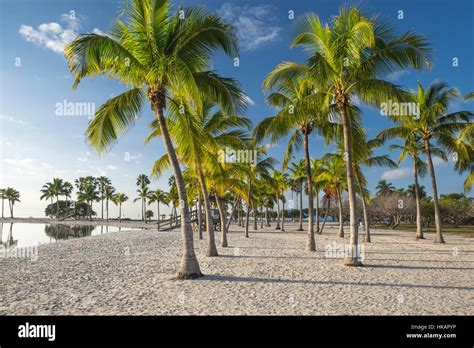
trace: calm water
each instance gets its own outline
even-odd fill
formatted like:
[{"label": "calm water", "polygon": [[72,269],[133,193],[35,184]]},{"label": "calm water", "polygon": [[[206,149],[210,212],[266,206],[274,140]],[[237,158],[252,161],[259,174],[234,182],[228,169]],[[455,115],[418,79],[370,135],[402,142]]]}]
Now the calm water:
[{"label": "calm water", "polygon": [[[57,224],[0,223],[0,238],[3,246],[14,246],[21,247],[30,246],[47,243],[53,243],[59,240],[63,240],[73,238],[77,238],[121,231],[121,227],[102,225],[95,226],[89,225],[81,225],[73,226]],[[126,228],[126,230],[132,230],[134,229]]]}]

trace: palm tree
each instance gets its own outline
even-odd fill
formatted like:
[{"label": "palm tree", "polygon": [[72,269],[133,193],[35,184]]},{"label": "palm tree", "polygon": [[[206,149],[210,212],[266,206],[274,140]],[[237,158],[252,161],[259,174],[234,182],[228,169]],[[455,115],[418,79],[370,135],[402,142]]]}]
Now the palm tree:
[{"label": "palm tree", "polygon": [[[273,187],[273,191],[275,196],[275,200],[277,201],[278,210],[277,212],[278,216],[277,229],[280,222],[280,215],[281,217],[281,231],[285,231],[284,227],[285,217],[285,207],[284,209],[285,199],[284,192],[288,189],[289,185],[288,184],[288,174],[284,173],[277,170],[273,170],[272,181]],[[279,207],[279,203],[280,199],[282,203],[282,208],[280,213]]]},{"label": "palm tree", "polygon": [[[184,100],[176,99],[170,101],[169,113],[166,118],[171,138],[175,140],[177,157],[183,163],[187,165],[190,171],[194,172],[200,186],[204,204],[206,219],[206,230],[208,237],[208,245],[206,256],[211,257],[218,256],[215,240],[210,201],[209,196],[209,184],[205,177],[211,177],[216,169],[222,168],[219,162],[223,162],[220,156],[216,156],[223,148],[239,146],[245,146],[245,133],[234,128],[241,126],[250,127],[251,123],[249,119],[228,114],[216,104],[208,102],[203,103],[202,113],[194,112],[192,108],[186,107]],[[159,175],[170,166],[169,157],[163,156],[156,161],[152,171],[152,175]],[[150,124],[153,131],[146,141],[161,134],[161,130],[155,120]],[[239,90],[235,82],[229,82],[229,86],[234,83],[234,90]]]},{"label": "palm tree", "polygon": [[53,181],[50,183],[46,183],[41,190],[42,194],[43,193],[40,199],[51,199],[51,203],[53,204],[53,198],[56,198],[56,218],[58,221],[59,217],[59,196],[63,194],[63,187],[64,183],[62,179],[58,178],[53,178]]},{"label": "palm tree", "polygon": [[342,7],[337,16],[333,17],[330,23],[324,24],[315,13],[306,14],[299,22],[298,34],[291,46],[301,46],[307,54],[306,65],[289,62],[285,62],[279,65],[272,74],[275,81],[288,79],[296,75],[305,75],[312,79],[317,89],[316,93],[324,96],[323,109],[337,111],[342,122],[349,203],[350,228],[351,232],[349,254],[344,260],[344,265],[357,266],[362,265],[357,254],[358,246],[358,236],[356,210],[356,191],[354,186],[353,157],[351,143],[351,127],[353,119],[349,113],[355,97],[367,104],[379,106],[389,100],[396,102],[406,100],[406,93],[397,86],[380,78],[387,73],[410,67],[417,69],[428,66],[429,48],[425,38],[410,31],[397,38],[393,28],[380,21],[379,17],[366,18],[356,7]]},{"label": "palm tree", "polygon": [[119,206],[119,222],[121,222],[121,218],[122,216],[121,212],[122,204],[128,200],[128,196],[126,194],[122,193],[118,193],[114,195],[112,200],[115,204]]},{"label": "palm tree", "polygon": [[104,215],[104,207],[105,191],[107,186],[111,185],[111,181],[108,177],[102,176],[101,176],[97,178],[97,182],[98,184],[100,197],[101,203],[101,218],[103,221]]},{"label": "palm tree", "polygon": [[395,187],[390,183],[385,180],[380,180],[375,188],[376,188],[376,195],[379,196],[384,196],[389,195],[394,192],[395,192]]},{"label": "palm tree", "polygon": [[[303,231],[303,202],[302,198],[303,194],[303,183],[305,179],[306,175],[306,169],[304,160],[300,160],[299,162],[293,163],[289,169],[291,173],[291,177],[295,180],[297,190],[297,194],[299,193],[300,198],[299,199],[300,216],[299,217],[299,226],[298,231]],[[313,173],[314,176],[314,170]]]},{"label": "palm tree", "polygon": [[344,158],[336,154],[325,154],[319,161],[320,174],[315,178],[326,186],[331,187],[334,191],[336,200],[338,204],[339,218],[339,237],[344,238],[343,217],[342,190],[346,187],[346,175],[344,162]]},{"label": "palm tree", "polygon": [[[309,136],[316,132],[326,137],[330,135],[329,131],[330,119],[329,114],[314,108],[315,104],[322,103],[322,99],[315,93],[316,87],[311,80],[303,76],[291,77],[281,74],[280,65],[269,74],[264,82],[264,89],[274,91],[268,95],[267,100],[270,105],[281,109],[277,115],[266,118],[255,129],[254,136],[259,141],[271,134],[271,142],[275,142],[287,135],[291,134],[282,166],[283,170],[285,170],[294,150],[299,150],[302,146],[304,149],[304,158],[306,185],[308,192],[308,211],[313,213],[313,193],[309,146]],[[316,251],[313,223],[313,214],[309,213],[308,236],[305,250]]]},{"label": "palm tree", "polygon": [[[416,208],[416,222],[417,226],[416,235],[416,239],[424,239],[422,228],[421,199],[423,199],[426,194],[421,192],[418,180],[418,177],[424,177],[427,172],[427,164],[421,159],[420,155],[426,151],[423,143],[419,137],[413,134],[404,139],[406,143],[402,146],[394,144],[389,146],[389,150],[397,149],[401,151],[398,162],[399,165],[407,156],[411,157],[413,164],[413,172],[414,184],[409,186],[407,190],[408,195],[415,198]],[[431,153],[440,157],[445,160],[448,160],[441,149],[431,146]]]},{"label": "palm tree", "polygon": [[106,200],[106,220],[108,223],[109,215],[109,201],[112,200],[112,202],[115,195],[115,188],[109,184],[105,186],[103,190],[103,195],[102,193],[101,198]]},{"label": "palm tree", "polygon": [[[445,243],[442,233],[442,230],[435,171],[432,159],[432,147],[436,142],[441,148],[451,152],[455,152],[460,149],[458,137],[459,133],[471,128],[471,120],[474,115],[471,111],[457,111],[452,113],[448,113],[449,106],[452,101],[460,96],[459,91],[443,82],[437,81],[432,84],[425,90],[422,85],[418,82],[418,90],[411,95],[411,100],[419,105],[419,113],[416,118],[404,115],[396,116],[391,116],[391,119],[397,122],[396,126],[385,130],[380,133],[379,137],[384,140],[396,137],[405,137],[415,136],[419,137],[424,146],[431,179],[434,209],[436,232],[435,243]],[[464,161],[470,157],[470,153],[462,152],[457,155]]]},{"label": "palm tree", "polygon": [[324,194],[322,200],[322,205],[326,204],[326,210],[324,218],[320,229],[318,233],[318,234],[322,234],[327,218],[328,217],[331,204],[331,200],[336,200],[337,198],[335,187],[333,186],[328,182],[324,180],[318,178],[318,179],[321,183],[323,186],[323,190]]},{"label": "palm tree", "polygon": [[135,199],[134,202],[136,202],[140,197],[141,199],[142,207],[141,209],[142,215],[142,219],[145,223],[146,222],[145,218],[146,202],[146,197],[149,192],[148,187],[149,183],[150,185],[150,180],[147,175],[143,174],[140,174],[137,179],[136,184],[138,188],[137,192],[139,193],[139,198]]},{"label": "palm tree", "polygon": [[[157,221],[159,222],[160,220],[160,203],[164,204],[168,204],[166,191],[165,192],[159,189],[155,189],[157,190],[151,192],[148,197],[149,201],[148,200],[149,204],[157,203]],[[158,230],[159,228],[159,224],[158,225]]]},{"label": "palm tree", "polygon": [[207,69],[211,61],[211,56],[214,51],[222,51],[233,59],[237,54],[237,40],[233,28],[218,17],[201,7],[190,8],[170,13],[169,0],[135,0],[124,10],[128,16],[126,23],[117,19],[117,25],[109,36],[93,34],[80,35],[64,49],[69,63],[70,70],[76,78],[75,87],[84,76],[104,75],[118,80],[133,88],[120,95],[109,100],[98,110],[87,131],[87,139],[92,146],[99,150],[105,150],[128,128],[135,122],[136,116],[147,97],[160,128],[163,140],[176,181],[181,207],[181,234],[183,246],[183,253],[178,278],[183,279],[194,278],[202,276],[194,251],[193,237],[188,205],[183,177],[164,116],[167,97],[179,93],[191,99],[197,109],[201,108],[201,94],[210,95],[232,114],[239,105],[232,102],[232,88],[228,88],[227,81],[214,72]]},{"label": "palm tree", "polygon": [[4,198],[8,200],[10,209],[11,218],[13,219],[13,211],[14,205],[16,202],[20,202],[20,192],[13,188],[7,187],[4,192]]},{"label": "palm tree", "polygon": [[82,183],[82,191],[77,192],[77,196],[78,202],[83,202],[87,203],[87,208],[90,222],[92,219],[92,203],[95,201],[101,200],[100,199],[99,191],[97,189],[96,182],[94,181],[86,181]]},{"label": "palm tree", "polygon": [[66,181],[64,181],[61,189],[62,195],[64,195],[66,199],[66,216],[69,209],[69,200],[71,197],[73,190],[73,186],[70,182]]},{"label": "palm tree", "polygon": [[151,192],[148,186],[142,186],[137,189],[137,194],[138,194],[137,198],[136,198],[132,201],[135,202],[139,200],[142,202],[142,220],[146,223],[147,221],[145,216],[146,208],[146,203],[149,196]]}]

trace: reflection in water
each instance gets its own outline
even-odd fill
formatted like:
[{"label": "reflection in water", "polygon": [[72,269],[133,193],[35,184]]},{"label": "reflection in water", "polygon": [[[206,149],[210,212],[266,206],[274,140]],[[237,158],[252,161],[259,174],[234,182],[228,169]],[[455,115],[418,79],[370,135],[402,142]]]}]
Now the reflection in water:
[{"label": "reflection in water", "polygon": [[3,241],[3,223],[0,223],[0,245],[2,245],[6,247],[11,247],[16,246],[16,245],[18,241],[13,239],[13,223],[10,223],[9,232],[7,238],[5,242],[1,242]]},{"label": "reflection in water", "polygon": [[56,240],[60,240],[72,238],[78,238],[82,237],[91,236],[93,231],[95,227],[94,225],[70,225],[53,224],[49,225],[45,225],[45,231],[46,235]]}]

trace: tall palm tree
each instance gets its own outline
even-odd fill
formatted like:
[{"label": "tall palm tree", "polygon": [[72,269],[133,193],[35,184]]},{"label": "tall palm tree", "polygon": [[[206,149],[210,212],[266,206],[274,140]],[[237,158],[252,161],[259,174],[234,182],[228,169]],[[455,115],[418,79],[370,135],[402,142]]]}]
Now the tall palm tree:
[{"label": "tall palm tree", "polygon": [[118,193],[114,195],[112,200],[115,204],[119,206],[119,222],[121,222],[121,218],[122,216],[121,212],[122,204],[128,200],[128,196],[126,194],[122,193]]},{"label": "tall palm tree", "polygon": [[137,198],[134,199],[133,202],[139,201],[140,200],[142,204],[142,220],[146,223],[147,221],[145,216],[146,210],[146,203],[149,196],[152,191],[150,190],[148,186],[142,186],[144,187],[139,187],[137,190]]},{"label": "tall palm tree", "polygon": [[53,203],[53,198],[56,198],[56,218],[58,221],[59,217],[59,196],[63,194],[63,187],[64,183],[62,179],[58,178],[53,178],[53,181],[50,183],[46,183],[41,190],[42,194],[43,193],[40,199],[51,199],[52,205]]},{"label": "tall palm tree", "polygon": [[[186,107],[183,100],[176,99],[170,101],[169,113],[166,117],[169,131],[171,138],[175,140],[177,157],[180,161],[188,166],[190,170],[194,172],[200,186],[203,198],[206,218],[206,230],[208,237],[208,246],[205,255],[209,257],[218,256],[217,248],[215,244],[209,189],[209,183],[206,177],[212,177],[214,171],[222,167],[219,163],[222,159],[215,155],[224,148],[239,146],[245,146],[245,133],[234,128],[242,126],[250,127],[251,123],[249,119],[228,114],[216,104],[209,102],[204,103],[201,113],[193,111],[192,108]],[[156,161],[152,171],[152,175],[160,175],[170,164],[168,157],[163,156]],[[153,131],[146,141],[161,134],[161,130],[155,120],[150,124]],[[228,84],[234,84],[235,91],[240,89],[233,81]]]},{"label": "tall palm tree", "polygon": [[66,181],[64,181],[61,189],[62,195],[64,195],[66,199],[66,216],[69,209],[69,200],[71,197],[73,190],[74,189],[72,184],[70,182]]},{"label": "tall palm tree", "polygon": [[379,17],[366,18],[358,8],[345,6],[340,9],[338,15],[333,17],[330,23],[323,23],[315,13],[307,13],[299,22],[298,34],[291,46],[301,46],[307,54],[306,65],[289,62],[282,63],[274,71],[272,81],[284,80],[296,75],[305,75],[310,77],[317,88],[316,93],[324,96],[323,108],[338,112],[342,124],[347,176],[347,185],[349,201],[350,230],[351,232],[349,254],[344,260],[344,265],[355,266],[362,266],[357,254],[358,248],[358,236],[356,210],[356,192],[354,183],[351,125],[353,118],[349,113],[355,97],[364,103],[378,106],[389,100],[397,102],[406,100],[406,93],[397,86],[382,79],[387,73],[410,67],[417,69],[428,67],[430,51],[425,38],[410,31],[398,37],[392,27],[380,21]]},{"label": "tall palm tree", "polygon": [[[416,208],[416,223],[417,227],[416,232],[416,239],[424,239],[422,228],[421,199],[423,198],[418,180],[419,177],[424,177],[427,172],[427,164],[420,158],[421,154],[425,152],[425,147],[421,139],[415,134],[413,134],[404,139],[405,142],[403,146],[395,144],[389,145],[389,150],[397,149],[401,151],[398,162],[399,165],[407,156],[411,157],[413,164],[413,172],[414,184],[409,186],[407,190],[408,195],[415,198]],[[431,151],[432,155],[436,155],[445,160],[447,160],[446,156],[442,150],[432,146]]]},{"label": "tall palm tree", "polygon": [[104,217],[104,209],[105,191],[107,186],[111,185],[111,181],[108,177],[102,176],[101,176],[97,178],[97,180],[99,191],[101,203],[101,217],[102,221]]},{"label": "tall palm tree", "polygon": [[136,186],[138,187],[137,191],[139,194],[139,198],[133,200],[135,202],[141,198],[142,207],[141,208],[142,215],[142,219],[145,223],[146,221],[145,217],[146,205],[146,198],[150,191],[148,189],[148,185],[150,184],[150,180],[147,175],[143,174],[141,174],[137,177]]},{"label": "tall palm tree", "polygon": [[[277,201],[278,209],[278,219],[280,220],[281,215],[281,231],[285,231],[284,227],[285,217],[285,199],[284,192],[289,188],[288,181],[288,176],[287,174],[277,170],[273,170],[272,178],[273,190],[275,194],[275,200]],[[282,208],[280,213],[279,209],[279,201],[283,202],[282,203]],[[278,220],[277,225],[278,227],[279,222]]]},{"label": "tall palm tree", "polygon": [[96,201],[100,200],[99,190],[98,192],[97,187],[97,186],[95,181],[86,181],[82,183],[82,190],[77,192],[77,196],[78,202],[83,202],[87,203],[87,208],[90,222],[92,219],[92,205],[94,201]]},{"label": "tall palm tree", "polygon": [[183,279],[194,278],[202,276],[194,251],[193,237],[188,205],[183,177],[167,126],[164,114],[167,105],[166,101],[168,97],[177,93],[186,96],[188,100],[192,100],[196,108],[201,108],[201,94],[209,95],[232,114],[238,105],[232,102],[232,88],[228,86],[227,81],[214,72],[208,70],[213,52],[220,51],[233,58],[238,54],[237,41],[234,29],[215,15],[200,7],[181,9],[171,14],[168,0],[134,0],[125,10],[127,17],[126,24],[119,19],[110,36],[91,34],[80,35],[65,48],[65,54],[71,71],[76,78],[75,87],[84,76],[104,75],[118,80],[131,87],[128,91],[109,100],[98,109],[94,118],[88,127],[87,138],[90,144],[98,150],[105,150],[127,129],[134,124],[137,115],[147,98],[160,127],[163,140],[176,181],[181,207],[182,224],[181,229],[183,252],[178,278]]},{"label": "tall palm tree", "polygon": [[4,198],[8,200],[10,209],[11,218],[13,219],[13,211],[14,205],[16,202],[20,202],[20,192],[13,188],[7,187],[4,192]]},{"label": "tall palm tree", "polygon": [[103,195],[102,193],[101,198],[105,199],[106,203],[106,220],[108,223],[109,217],[109,201],[113,201],[115,194],[115,188],[109,184],[105,186],[103,190]]},{"label": "tall palm tree", "polygon": [[343,215],[342,192],[346,185],[346,176],[344,160],[341,156],[333,154],[325,154],[319,161],[320,174],[315,178],[320,181],[326,185],[332,187],[335,193],[335,198],[338,204],[339,218],[339,237],[342,238],[344,237],[343,219]]},{"label": "tall palm tree", "polygon": [[[315,91],[316,87],[311,80],[301,76],[291,77],[281,74],[280,65],[269,74],[264,82],[264,88],[273,92],[268,95],[267,100],[269,104],[281,109],[277,115],[265,118],[255,129],[254,136],[259,141],[269,135],[272,143],[291,133],[282,167],[285,170],[294,150],[304,149],[304,157],[306,184],[308,192],[308,211],[313,212],[313,193],[309,146],[309,136],[314,133],[319,133],[327,138],[329,134],[330,114],[313,107],[323,101]],[[308,229],[308,237],[305,250],[316,251],[313,223],[313,214],[309,214]]]},{"label": "tall palm tree", "polygon": [[[439,205],[435,170],[432,159],[432,148],[435,144],[451,153],[460,149],[458,137],[459,133],[464,131],[470,127],[474,114],[470,111],[456,111],[448,114],[448,110],[451,102],[455,99],[460,97],[459,91],[443,82],[439,81],[432,83],[426,90],[419,82],[417,91],[411,94],[411,100],[419,105],[419,114],[416,118],[403,115],[390,117],[398,124],[395,126],[380,132],[379,137],[384,140],[396,137],[403,137],[416,136],[420,138],[424,146],[431,179],[435,219],[436,232],[435,243],[445,243],[442,233],[441,218]],[[464,152],[457,153],[461,160],[465,160],[469,158],[471,154]]]},{"label": "tall palm tree", "polygon": [[395,192],[395,187],[390,183],[385,180],[380,180],[375,188],[377,190],[376,193],[377,196],[382,196],[389,195],[394,192]]},{"label": "tall palm tree", "polygon": [[[159,223],[160,219],[160,203],[167,205],[168,203],[167,198],[167,194],[163,190],[157,189],[156,189],[149,194],[148,199],[149,199],[148,203],[150,204],[157,203],[157,220]],[[158,224],[158,228],[159,230],[159,226]]]}]

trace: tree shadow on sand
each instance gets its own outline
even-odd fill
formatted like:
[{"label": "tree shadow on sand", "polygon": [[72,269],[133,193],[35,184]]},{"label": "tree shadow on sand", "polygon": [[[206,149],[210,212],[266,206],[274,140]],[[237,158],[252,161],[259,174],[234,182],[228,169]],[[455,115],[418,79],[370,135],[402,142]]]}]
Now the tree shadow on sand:
[{"label": "tree shadow on sand", "polygon": [[374,287],[415,288],[438,289],[467,290],[474,290],[473,287],[452,286],[444,285],[435,285],[413,284],[406,284],[402,283],[398,284],[388,283],[379,283],[357,282],[333,281],[327,281],[287,279],[258,278],[252,277],[245,277],[221,275],[206,275],[203,277],[198,279],[197,281],[212,281],[221,282],[228,281],[232,282],[267,283],[296,284],[325,285],[339,285],[362,286]]}]

